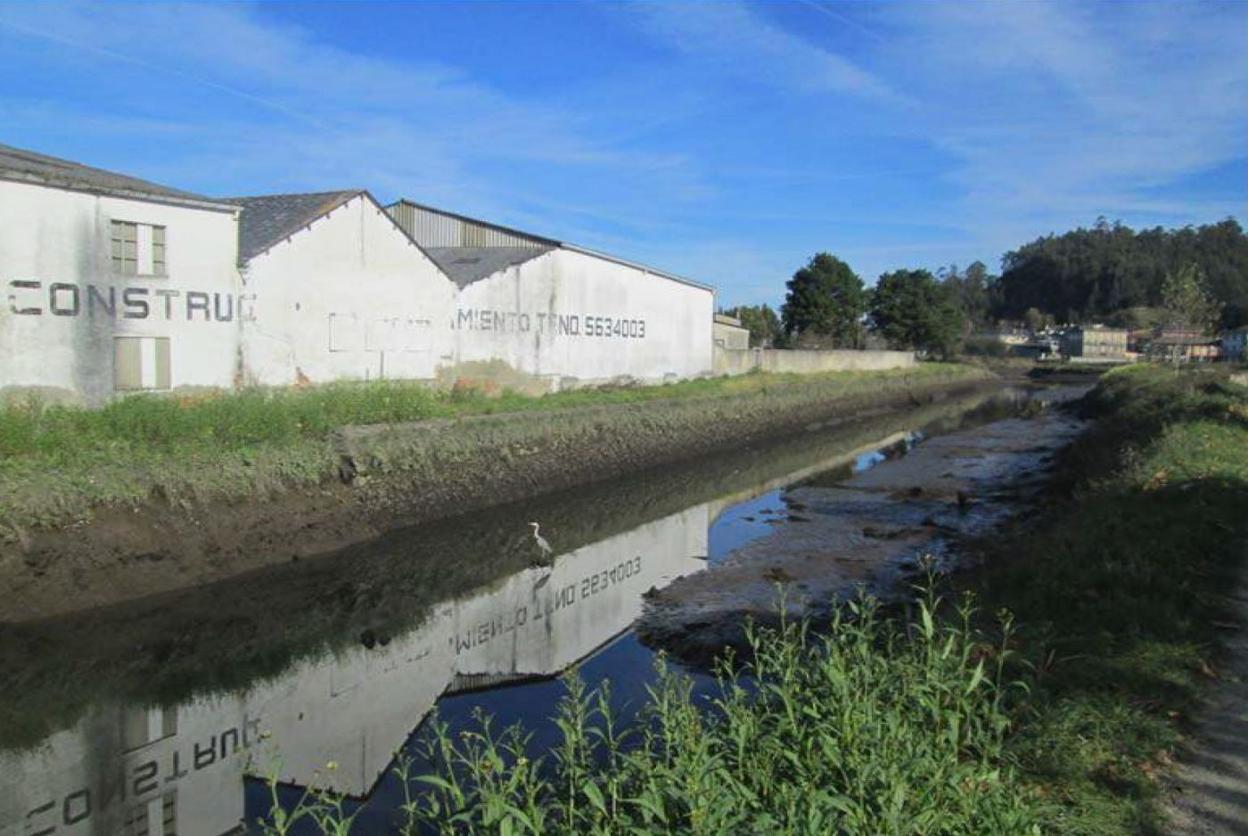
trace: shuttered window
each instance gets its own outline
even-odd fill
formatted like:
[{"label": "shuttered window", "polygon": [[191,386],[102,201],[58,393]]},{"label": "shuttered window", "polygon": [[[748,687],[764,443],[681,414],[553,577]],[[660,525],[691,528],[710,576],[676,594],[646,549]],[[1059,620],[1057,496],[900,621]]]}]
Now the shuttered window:
[{"label": "shuttered window", "polygon": [[162,226],[113,220],[111,224],[111,260],[114,273],[127,276],[165,276],[167,271],[166,228]]},{"label": "shuttered window", "polygon": [[114,337],[114,388],[118,391],[162,390],[171,388],[170,339],[165,337]]}]

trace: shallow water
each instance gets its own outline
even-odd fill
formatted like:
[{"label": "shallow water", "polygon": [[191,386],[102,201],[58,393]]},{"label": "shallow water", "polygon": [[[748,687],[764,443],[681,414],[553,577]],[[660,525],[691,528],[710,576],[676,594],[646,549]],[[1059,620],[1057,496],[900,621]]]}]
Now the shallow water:
[{"label": "shallow water", "polygon": [[[402,795],[389,766],[433,710],[454,729],[464,727],[478,708],[496,716],[496,728],[521,720],[535,733],[535,752],[554,740],[549,717],[564,689],[557,676],[574,665],[591,686],[610,678],[616,707],[625,715],[644,700],[663,630],[646,632],[648,647],[631,628],[645,612],[665,616],[670,637],[688,640],[688,613],[710,623],[768,604],[779,565],[810,596],[825,596],[857,581],[895,578],[909,551],[931,547],[948,532],[864,537],[863,528],[920,527],[927,516],[988,527],[1010,509],[1010,499],[976,499],[974,514],[947,508],[952,485],[1004,485],[1012,475],[1043,471],[1040,447],[1015,445],[1015,460],[988,443],[993,436],[1036,439],[1036,419],[1012,419],[1032,400],[1074,395],[1074,390],[1009,390],[922,406],[908,414],[872,416],[770,444],[395,534],[331,558],[271,569],[206,588],[34,624],[0,625],[0,662],[8,675],[0,713],[0,834],[137,833],[221,834],[268,811],[268,786],[256,776],[276,775],[288,804],[310,783],[367,799],[359,832],[383,832]],[[830,557],[816,570],[795,568],[811,550],[857,554],[851,572]],[[544,562],[526,525],[536,519],[557,555]],[[710,688],[709,678],[690,667],[699,688]],[[918,485],[929,495],[894,497]]]}]

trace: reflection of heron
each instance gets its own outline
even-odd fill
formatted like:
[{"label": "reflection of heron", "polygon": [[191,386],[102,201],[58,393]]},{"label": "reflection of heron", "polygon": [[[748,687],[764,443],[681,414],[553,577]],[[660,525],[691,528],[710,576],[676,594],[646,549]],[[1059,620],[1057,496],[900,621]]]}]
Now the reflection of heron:
[{"label": "reflection of heron", "polygon": [[537,545],[541,552],[543,557],[550,557],[553,553],[552,548],[546,539],[540,535],[540,525],[536,522],[530,522],[529,525],[533,527],[533,536]]}]

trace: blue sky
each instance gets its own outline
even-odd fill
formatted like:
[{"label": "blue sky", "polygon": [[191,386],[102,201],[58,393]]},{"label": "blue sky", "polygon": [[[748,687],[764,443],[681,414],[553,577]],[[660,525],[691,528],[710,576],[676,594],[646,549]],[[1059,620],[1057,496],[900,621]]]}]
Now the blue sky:
[{"label": "blue sky", "polygon": [[723,305],[782,301],[785,281],[812,253],[825,249],[846,259],[869,284],[885,269],[985,261],[995,270],[1004,251],[1037,236],[1093,223],[1100,214],[1135,226],[1199,224],[1248,213],[1248,3],[843,2],[800,0],[773,4],[425,3],[0,5],[0,141],[218,196],[367,187],[384,202],[401,196],[633,258],[716,285]]}]

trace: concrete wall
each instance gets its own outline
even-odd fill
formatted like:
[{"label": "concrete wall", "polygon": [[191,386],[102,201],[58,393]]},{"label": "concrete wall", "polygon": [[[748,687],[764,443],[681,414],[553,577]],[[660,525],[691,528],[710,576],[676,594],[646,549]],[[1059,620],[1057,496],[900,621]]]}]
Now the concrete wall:
[{"label": "concrete wall", "polygon": [[[170,382],[173,388],[189,386],[226,387],[233,385],[238,365],[239,308],[247,303],[240,298],[237,269],[237,223],[233,213],[130,200],[0,180],[0,283],[7,297],[0,309],[0,394],[39,389],[55,396],[97,404],[114,396],[114,338],[121,336],[167,337],[170,341]],[[165,226],[167,276],[118,276],[111,262],[111,220]]]},{"label": "concrete wall", "polygon": [[758,371],[780,373],[811,373],[835,371],[869,371],[912,367],[917,363],[913,352],[872,350],[828,350],[824,351],[772,349],[752,349],[744,351],[721,350],[717,347],[715,353],[715,373],[719,375],[735,375]]},{"label": "concrete wall", "polygon": [[713,294],[710,290],[670,280],[634,267],[573,250],[557,249],[464,287],[449,315],[453,320],[453,353],[458,364],[497,359],[522,372],[550,380],[554,389],[560,385],[604,382],[623,377],[652,382],[710,374],[712,370],[712,336]]},{"label": "concrete wall", "polygon": [[433,378],[439,365],[452,361],[447,340],[449,316],[456,288],[369,198],[360,195],[315,221],[311,226],[251,260],[242,271],[247,293],[254,295],[253,315],[243,325],[244,381],[251,384],[278,385],[346,379]]}]

